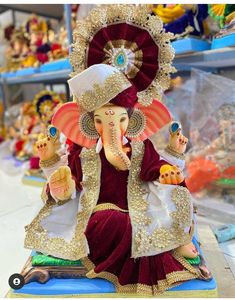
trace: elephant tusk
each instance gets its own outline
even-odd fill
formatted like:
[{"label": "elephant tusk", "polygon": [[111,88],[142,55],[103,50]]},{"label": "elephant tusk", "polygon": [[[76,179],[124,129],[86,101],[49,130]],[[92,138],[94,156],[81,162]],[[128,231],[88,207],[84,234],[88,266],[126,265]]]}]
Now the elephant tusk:
[{"label": "elephant tusk", "polygon": [[103,147],[103,145],[101,137],[100,137],[97,142],[96,149],[96,153],[100,153],[100,152]]},{"label": "elephant tusk", "polygon": [[127,138],[124,136],[123,135],[122,144],[125,145],[129,142]]}]

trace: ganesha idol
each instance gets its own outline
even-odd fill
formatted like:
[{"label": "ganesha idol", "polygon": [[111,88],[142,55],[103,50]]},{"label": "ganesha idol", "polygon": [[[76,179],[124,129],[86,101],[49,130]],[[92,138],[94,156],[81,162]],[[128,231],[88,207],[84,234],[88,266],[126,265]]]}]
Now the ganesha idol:
[{"label": "ganesha idol", "polygon": [[[163,61],[162,48],[156,48],[156,42],[160,31],[165,50],[170,53],[169,36],[160,28],[151,36],[146,27],[146,21],[141,23],[133,18],[144,14],[144,7],[126,6],[122,15],[123,5],[105,8],[99,7],[92,11],[85,22],[90,22],[95,16],[101,21],[88,28],[95,31],[92,39],[78,23],[79,31],[86,35],[87,40],[84,70],[73,68],[76,73],[68,82],[75,101],[59,106],[54,115],[47,135],[37,141],[41,166],[47,178],[48,183],[43,195],[44,206],[34,220],[26,228],[25,246],[45,256],[59,260],[63,266],[67,263],[72,264],[79,261],[86,269],[85,276],[90,279],[103,278],[113,283],[118,293],[156,295],[182,282],[194,279],[211,280],[211,275],[206,267],[202,256],[192,242],[194,230],[192,199],[185,185],[183,170],[184,153],[187,143],[187,138],[183,136],[180,124],[172,121],[170,113],[164,105],[153,96],[154,86],[165,90],[167,77],[159,76],[160,69],[164,70],[164,74],[169,73],[172,56]],[[164,126],[170,125],[170,144],[160,157],[148,138]],[[61,157],[57,152],[60,131],[70,140],[68,151]],[[151,29],[155,23],[160,24],[158,17],[145,15],[146,20],[151,21]],[[29,281],[37,278],[28,276],[34,271],[31,267],[25,277]],[[76,35],[75,46],[81,47],[80,38]],[[44,283],[52,274],[49,268],[49,276],[44,274]],[[109,14],[109,18],[102,19],[105,13]],[[131,64],[127,67],[124,63],[126,59]],[[102,41],[109,49],[108,53],[104,47]],[[74,50],[74,55],[83,50]],[[129,20],[124,12],[128,10]],[[103,27],[102,20],[108,23]],[[111,13],[118,14],[111,18]]]}]

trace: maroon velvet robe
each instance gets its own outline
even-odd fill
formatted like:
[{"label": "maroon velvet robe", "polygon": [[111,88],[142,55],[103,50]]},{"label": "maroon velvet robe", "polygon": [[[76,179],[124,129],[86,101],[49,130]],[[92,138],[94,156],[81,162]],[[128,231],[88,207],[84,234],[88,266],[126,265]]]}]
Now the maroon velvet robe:
[{"label": "maroon velvet robe", "polygon": [[[157,255],[135,259],[131,258],[131,246],[132,232],[130,218],[128,213],[115,210],[104,210],[93,213],[90,219],[85,233],[87,238],[90,250],[89,259],[94,266],[90,263],[86,266],[94,271],[97,277],[105,278],[114,282],[118,290],[122,292],[119,286],[131,285],[129,291],[134,293],[139,291],[138,287],[148,286],[150,289],[154,286],[158,287],[159,281],[164,280],[173,272],[177,272],[182,271],[184,276],[177,276],[166,284],[163,290],[176,283],[176,282],[197,277],[184,269],[185,268],[179,261],[175,259],[170,251]],[[106,203],[112,203],[123,209],[128,210],[127,197],[127,184],[129,171],[119,171],[108,162],[102,149],[100,153],[101,163],[102,167],[101,172],[101,184],[99,198],[97,204]],[[140,173],[141,180],[146,181],[152,181],[158,179],[160,167],[167,162],[160,159],[150,140],[145,140],[145,150]],[[77,190],[81,189],[82,173],[79,155],[81,151],[81,147],[75,145],[70,148],[69,165],[76,182]],[[125,291],[129,292],[127,287]]]}]

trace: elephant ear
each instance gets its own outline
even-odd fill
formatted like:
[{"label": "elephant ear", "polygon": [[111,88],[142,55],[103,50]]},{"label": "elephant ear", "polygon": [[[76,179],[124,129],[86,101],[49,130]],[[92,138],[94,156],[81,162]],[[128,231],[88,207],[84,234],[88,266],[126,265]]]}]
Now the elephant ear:
[{"label": "elephant ear", "polygon": [[73,142],[79,145],[84,147],[89,148],[96,144],[96,140],[99,136],[95,128],[93,120],[91,115],[86,112],[82,112],[80,108],[77,103],[72,102],[68,102],[59,107],[59,109],[55,113],[52,119],[52,124],[69,139]]},{"label": "elephant ear", "polygon": [[172,119],[171,115],[168,109],[162,103],[157,100],[153,100],[152,104],[146,107],[140,104],[136,104],[133,112],[130,118],[129,124],[127,129],[126,136],[130,138],[134,141],[143,141],[145,140],[154,134],[160,129],[171,121]]}]

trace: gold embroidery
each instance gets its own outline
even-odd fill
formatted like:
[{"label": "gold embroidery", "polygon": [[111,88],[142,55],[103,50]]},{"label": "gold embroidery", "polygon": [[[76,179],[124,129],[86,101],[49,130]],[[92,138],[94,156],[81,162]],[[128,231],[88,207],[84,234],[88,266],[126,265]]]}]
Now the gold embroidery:
[{"label": "gold embroidery", "polygon": [[95,83],[92,88],[92,90],[88,90],[86,91],[82,94],[81,95],[77,101],[79,105],[81,105],[85,110],[90,112],[95,110],[107,103],[116,96],[120,93],[126,89],[131,86],[131,84],[122,72],[117,72],[107,77],[103,84],[101,85]]},{"label": "gold embroidery", "polygon": [[116,205],[112,203],[104,203],[96,205],[94,209],[93,208],[93,213],[98,212],[96,211],[111,210],[116,210],[122,212],[128,212],[128,210],[122,209],[120,208]]},{"label": "gold embroidery", "polygon": [[[128,180],[128,205],[132,227],[136,230],[132,238],[132,252],[133,257],[143,256],[146,251],[161,249],[163,252],[170,244],[172,250],[172,243],[175,243],[175,248],[181,245],[191,242],[191,235],[184,232],[184,227],[190,226],[191,207],[189,193],[186,188],[178,186],[172,191],[172,200],[175,204],[176,210],[171,213],[172,221],[172,226],[168,228],[161,227],[154,230],[152,234],[148,233],[146,228],[151,222],[151,218],[147,215],[148,203],[145,198],[147,192],[142,181],[140,180],[139,175],[144,152],[144,142],[132,143],[132,149],[131,168]],[[84,163],[82,164],[83,174],[83,193],[79,200],[81,209],[77,216],[77,223],[74,235],[69,243],[62,238],[56,237],[49,237],[47,231],[42,227],[41,222],[43,219],[50,215],[52,208],[55,203],[49,200],[31,224],[27,226],[25,244],[26,248],[32,248],[38,251],[66,259],[76,260],[87,255],[87,242],[84,233],[90,217],[96,205],[99,196],[101,164],[99,155],[95,153],[95,146],[91,149],[83,149],[80,156]]]},{"label": "gold embroidery", "polygon": [[148,202],[144,198],[147,191],[143,188],[142,182],[139,177],[139,173],[141,169],[141,163],[143,158],[144,150],[144,142],[136,142],[132,143],[132,148],[131,167],[129,176],[128,181],[128,206],[130,213],[132,224],[136,225],[145,226],[150,224],[151,220],[146,214],[146,211],[148,207]]},{"label": "gold embroidery", "polygon": [[[41,221],[51,214],[52,209],[55,204],[49,200],[41,210],[37,216],[32,222],[31,224],[25,227],[26,233],[25,244],[23,245],[27,248],[33,249],[40,252],[62,258],[67,259],[76,260],[79,254],[80,246],[79,240],[77,240],[76,234],[70,242],[68,242],[62,238],[58,237],[49,237],[47,230],[44,229],[41,224]],[[82,256],[86,255],[84,252]]]},{"label": "gold embroidery", "polygon": [[163,92],[169,87],[170,79],[169,73],[175,72],[175,68],[171,66],[172,61],[174,57],[174,50],[169,41],[175,36],[171,33],[167,33],[164,31],[162,22],[159,17],[150,15],[147,5],[143,5],[139,6],[135,5],[105,5],[95,8],[91,11],[86,19],[77,22],[77,25],[73,33],[73,50],[70,56],[70,61],[73,67],[74,71],[70,76],[74,76],[87,68],[87,53],[90,42],[95,34],[102,28],[111,24],[126,22],[132,25],[146,30],[151,35],[159,50],[159,57],[155,59],[159,66],[159,70],[155,78],[149,87],[145,90],[138,93],[139,102],[146,106],[151,104],[153,99],[156,98],[160,99]]},{"label": "gold embroidery", "polygon": [[128,205],[132,226],[134,227],[132,241],[132,257],[139,257],[145,255],[150,252],[156,252],[156,250],[163,251],[168,248],[172,249],[191,242],[191,235],[184,232],[185,227],[190,227],[191,223],[191,206],[190,195],[187,189],[177,185],[172,192],[171,198],[175,205],[176,210],[170,213],[172,219],[172,223],[171,227],[160,227],[153,230],[150,234],[147,226],[151,224],[151,218],[147,216],[148,202],[145,200],[147,191],[145,191],[143,182],[140,180],[139,175],[144,152],[144,146],[143,142],[139,142],[131,144],[133,149],[131,163],[131,167],[128,184]]},{"label": "gold embroidery", "polygon": [[42,199],[45,204],[48,199],[48,196],[46,191],[47,189],[47,184],[45,183],[42,189],[41,195],[41,199]]},{"label": "gold embroidery", "polygon": [[180,226],[183,228],[188,227],[191,223],[191,211],[192,205],[191,205],[189,193],[187,189],[181,186],[177,186],[172,192],[171,198],[173,202],[174,202],[176,207],[176,211],[171,212],[171,215],[173,219],[173,225]]},{"label": "gold embroidery", "polygon": [[79,200],[81,209],[78,213],[77,218],[77,222],[74,234],[70,242],[60,237],[49,237],[47,230],[42,227],[41,221],[51,214],[53,206],[55,205],[54,201],[48,201],[30,225],[26,226],[26,230],[25,247],[44,253],[65,259],[77,260],[87,255],[87,242],[84,234],[87,224],[98,199],[100,182],[100,175],[101,165],[99,156],[95,153],[95,147],[88,149],[84,149],[80,155],[81,159],[84,159],[84,163],[82,167],[83,171],[83,183],[84,193]]},{"label": "gold embroidery", "polygon": [[111,273],[105,271],[98,273],[94,272],[95,266],[93,263],[88,257],[83,257],[82,262],[87,269],[88,269],[88,273],[85,275],[89,278],[97,278],[97,277],[106,279],[110,281],[115,285],[117,293],[121,293],[125,294],[128,293],[138,294],[142,294],[146,296],[153,296],[158,295],[162,293],[166,290],[181,283],[181,281],[184,281],[200,277],[198,271],[191,266],[185,259],[180,257],[176,255],[176,259],[181,262],[182,261],[184,266],[186,270],[173,272],[166,275],[166,279],[160,280],[159,279],[158,284],[154,285],[147,285],[138,283],[134,284],[121,285],[119,282],[118,277]]}]

